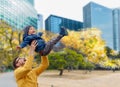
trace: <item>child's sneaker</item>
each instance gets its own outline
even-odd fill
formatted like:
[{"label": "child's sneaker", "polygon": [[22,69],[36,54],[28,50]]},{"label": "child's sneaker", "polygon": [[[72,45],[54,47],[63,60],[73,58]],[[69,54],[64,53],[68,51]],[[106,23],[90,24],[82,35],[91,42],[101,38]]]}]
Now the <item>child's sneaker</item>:
[{"label": "child's sneaker", "polygon": [[66,28],[62,26],[60,30],[60,34],[59,32],[60,35],[67,36],[68,34],[67,29]]}]

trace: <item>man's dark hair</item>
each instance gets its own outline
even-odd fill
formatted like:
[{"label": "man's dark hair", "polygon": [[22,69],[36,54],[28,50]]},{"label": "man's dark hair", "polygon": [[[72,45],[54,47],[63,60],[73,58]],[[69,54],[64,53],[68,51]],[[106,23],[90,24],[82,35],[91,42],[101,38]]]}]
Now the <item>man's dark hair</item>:
[{"label": "man's dark hair", "polygon": [[14,69],[17,68],[16,65],[16,61],[18,58],[17,56],[13,61],[13,67]]}]

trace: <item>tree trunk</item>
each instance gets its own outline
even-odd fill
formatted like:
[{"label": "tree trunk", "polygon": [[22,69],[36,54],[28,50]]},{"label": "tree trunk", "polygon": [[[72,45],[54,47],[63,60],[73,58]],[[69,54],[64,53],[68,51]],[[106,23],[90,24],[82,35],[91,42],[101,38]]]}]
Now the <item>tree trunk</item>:
[{"label": "tree trunk", "polygon": [[63,74],[63,69],[59,69],[60,73],[59,74],[61,77]]}]

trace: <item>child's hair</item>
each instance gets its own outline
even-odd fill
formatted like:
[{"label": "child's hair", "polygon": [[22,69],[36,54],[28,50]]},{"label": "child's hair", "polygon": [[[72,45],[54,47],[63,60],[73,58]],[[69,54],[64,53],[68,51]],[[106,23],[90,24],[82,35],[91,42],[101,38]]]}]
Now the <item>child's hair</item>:
[{"label": "child's hair", "polygon": [[25,27],[23,31],[24,31],[23,37],[23,41],[24,39],[28,34],[28,32],[30,28],[31,27],[33,26],[29,25]]},{"label": "child's hair", "polygon": [[31,27],[33,26],[29,25],[25,27],[23,31],[24,31],[24,34],[28,34],[28,32],[30,28]]}]

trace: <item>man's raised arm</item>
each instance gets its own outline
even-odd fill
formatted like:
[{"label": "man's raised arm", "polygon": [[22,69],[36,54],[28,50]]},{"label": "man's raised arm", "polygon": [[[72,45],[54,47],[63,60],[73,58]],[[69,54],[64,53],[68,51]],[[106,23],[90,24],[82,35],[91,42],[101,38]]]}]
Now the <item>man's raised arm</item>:
[{"label": "man's raised arm", "polygon": [[49,61],[47,56],[41,56],[41,64],[39,65],[40,66],[32,70],[36,73],[37,76],[41,74],[43,71],[47,69],[49,65]]},{"label": "man's raised arm", "polygon": [[37,47],[37,42],[35,41],[33,41],[30,47],[29,55],[27,59],[26,60],[26,61],[24,65],[19,67],[15,70],[15,74],[17,78],[21,78],[25,76],[32,68],[33,61],[34,57],[34,52],[36,45]]}]

